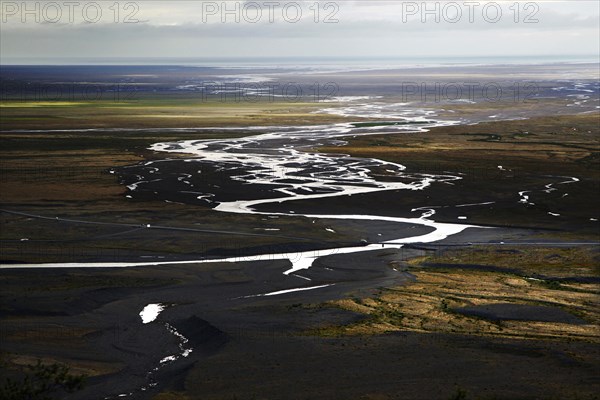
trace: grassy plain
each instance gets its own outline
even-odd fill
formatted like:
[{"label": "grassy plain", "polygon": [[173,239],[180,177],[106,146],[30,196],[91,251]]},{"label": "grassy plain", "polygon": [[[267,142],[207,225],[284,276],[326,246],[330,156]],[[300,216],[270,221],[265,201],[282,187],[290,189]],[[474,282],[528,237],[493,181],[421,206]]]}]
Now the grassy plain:
[{"label": "grassy plain", "polygon": [[320,107],[319,103],[288,101],[242,101],[238,102],[179,98],[173,99],[154,99],[145,97],[140,99],[116,101],[84,101],[61,102],[3,101],[0,107],[2,115],[2,130],[19,129],[82,129],[105,128],[173,128],[235,126],[252,126],[323,123],[342,120],[342,118],[325,114],[310,113]]}]

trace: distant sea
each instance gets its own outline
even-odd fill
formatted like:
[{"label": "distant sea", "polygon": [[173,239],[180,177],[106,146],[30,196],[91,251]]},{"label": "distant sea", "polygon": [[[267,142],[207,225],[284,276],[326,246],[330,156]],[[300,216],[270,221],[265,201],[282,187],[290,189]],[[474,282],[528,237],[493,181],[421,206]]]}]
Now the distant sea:
[{"label": "distant sea", "polygon": [[34,57],[20,58],[4,58],[0,65],[152,65],[226,67],[268,67],[278,66],[290,68],[291,67],[326,66],[332,68],[343,66],[374,68],[389,67],[426,67],[448,65],[466,65],[541,64],[564,63],[600,63],[600,54],[593,55],[558,55],[536,56],[523,56],[439,57],[390,57],[368,58],[338,58],[316,57],[246,58],[165,58],[161,57],[151,58],[38,58]]}]

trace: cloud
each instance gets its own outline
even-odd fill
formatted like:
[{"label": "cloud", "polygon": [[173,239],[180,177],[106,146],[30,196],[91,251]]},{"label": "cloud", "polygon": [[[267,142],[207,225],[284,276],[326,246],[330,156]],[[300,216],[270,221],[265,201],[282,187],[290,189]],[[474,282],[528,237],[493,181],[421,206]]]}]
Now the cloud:
[{"label": "cloud", "polygon": [[[581,54],[598,55],[600,46],[597,3],[572,1],[570,8],[561,3],[540,3],[535,15],[539,23],[523,23],[523,17],[532,12],[521,4],[517,24],[514,20],[515,15],[506,12],[513,3],[502,3],[503,15],[496,24],[476,15],[472,23],[465,17],[456,23],[449,23],[441,14],[439,23],[434,22],[431,14],[424,24],[418,12],[403,22],[399,2],[363,1],[339,2],[339,9],[325,9],[321,1],[318,22],[314,18],[313,2],[301,3],[303,17],[294,24],[282,17],[283,2],[274,14],[280,17],[271,23],[267,15],[256,23],[245,22],[243,16],[239,15],[240,23],[231,22],[223,23],[219,19],[203,22],[198,10],[202,7],[201,2],[169,2],[169,8],[163,2],[141,1],[135,17],[148,22],[133,23],[87,22],[46,24],[8,22],[0,27],[0,54],[3,60],[32,56],[51,58],[80,57],[284,57],[298,56],[319,57],[435,56],[538,55],[574,55]],[[323,17],[335,10],[339,23],[324,23]],[[133,10],[120,10],[119,19],[125,16]],[[237,5],[238,11],[252,1]]]}]

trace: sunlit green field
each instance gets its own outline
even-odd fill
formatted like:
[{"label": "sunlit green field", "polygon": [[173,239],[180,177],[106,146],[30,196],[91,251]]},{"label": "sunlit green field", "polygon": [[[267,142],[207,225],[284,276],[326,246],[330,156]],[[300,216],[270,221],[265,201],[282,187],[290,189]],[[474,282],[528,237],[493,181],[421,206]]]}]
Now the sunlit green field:
[{"label": "sunlit green field", "polygon": [[4,101],[0,103],[0,108],[2,115],[1,130],[26,129],[123,128],[197,127],[210,126],[237,126],[295,124],[314,124],[337,121],[342,118],[324,114],[311,113],[319,108],[319,103],[301,102],[248,102],[204,101],[192,98],[166,99],[143,99],[117,102],[111,101],[55,101],[28,102],[14,101]]}]

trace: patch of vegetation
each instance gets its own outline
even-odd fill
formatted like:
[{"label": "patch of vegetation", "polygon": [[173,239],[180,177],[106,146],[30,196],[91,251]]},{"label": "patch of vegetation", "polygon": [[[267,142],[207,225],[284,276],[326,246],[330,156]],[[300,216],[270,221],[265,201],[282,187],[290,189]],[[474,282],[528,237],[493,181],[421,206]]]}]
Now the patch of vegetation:
[{"label": "patch of vegetation", "polygon": [[563,290],[565,289],[558,281],[554,280],[543,280],[542,283],[545,286],[549,289],[556,290]]},{"label": "patch of vegetation", "polygon": [[[492,247],[470,248],[472,259],[463,258],[465,249],[452,249],[434,256],[442,259],[447,267],[431,269],[425,266],[430,257],[421,257],[410,260],[409,269],[417,280],[404,286],[382,289],[372,298],[350,298],[324,303],[331,307],[337,307],[366,315],[366,319],[350,325],[326,327],[311,333],[324,336],[379,334],[393,331],[404,330],[422,332],[439,332],[528,339],[579,340],[595,342],[600,341],[597,328],[600,323],[598,296],[600,289],[598,284],[573,282],[568,284],[555,280],[528,279],[508,267],[526,267],[530,272],[539,274],[539,268],[546,268],[545,263],[536,268],[538,260],[547,260],[547,255],[552,254],[555,260],[556,252],[576,261],[577,255],[585,262],[589,249],[572,249],[538,248],[531,252],[527,250],[503,249],[497,251]],[[484,306],[493,304],[506,304],[540,306],[559,308],[588,322],[584,324],[517,319],[492,319],[456,312],[463,307]],[[471,262],[489,261],[489,256],[501,265],[506,265],[506,269],[500,268],[492,269],[463,268]],[[524,265],[514,264],[518,259],[524,261]]]},{"label": "patch of vegetation", "polygon": [[[491,268],[506,269],[506,273],[514,271],[523,276],[532,276],[549,277],[548,282],[553,277],[597,277],[600,273],[600,265],[596,246],[556,247],[505,245],[501,247],[495,246],[470,246],[466,248],[444,250],[423,258],[411,260],[410,265],[432,263],[448,266],[447,271],[452,271],[452,266],[478,269],[482,266],[487,266]],[[556,281],[550,285],[559,289],[560,284]]]},{"label": "patch of vegetation", "polygon": [[466,400],[467,398],[467,391],[463,389],[458,387],[455,391],[448,399],[449,400]]},{"label": "patch of vegetation", "polygon": [[152,398],[152,400],[188,400],[191,398],[189,397],[183,393],[179,392],[174,392],[168,391],[170,392],[164,392],[160,393]]},{"label": "patch of vegetation", "polygon": [[70,370],[68,366],[56,363],[49,365],[43,365],[39,359],[36,365],[27,365],[23,379],[17,380],[7,378],[0,390],[0,398],[4,400],[49,400],[61,398],[64,393],[72,393],[82,389],[84,387],[86,376],[70,374]]}]

